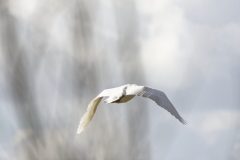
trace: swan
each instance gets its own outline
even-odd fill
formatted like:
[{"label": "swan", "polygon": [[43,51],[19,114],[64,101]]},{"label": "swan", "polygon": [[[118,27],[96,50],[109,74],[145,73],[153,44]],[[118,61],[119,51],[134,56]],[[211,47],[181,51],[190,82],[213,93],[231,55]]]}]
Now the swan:
[{"label": "swan", "polygon": [[104,97],[108,97],[104,102],[105,104],[116,103],[124,103],[129,101],[135,97],[135,96],[139,96],[143,97],[148,98],[154,101],[160,106],[165,109],[169,112],[177,119],[183,124],[185,125],[187,124],[185,120],[181,117],[177,111],[167,97],[164,92],[158,90],[143,86],[139,86],[135,84],[128,84],[119,87],[107,89],[103,90],[100,94],[89,103],[88,107],[86,112],[81,119],[80,122],[77,132],[77,134],[80,134],[86,127],[89,124],[93,117],[96,111],[98,105],[102,99]]}]

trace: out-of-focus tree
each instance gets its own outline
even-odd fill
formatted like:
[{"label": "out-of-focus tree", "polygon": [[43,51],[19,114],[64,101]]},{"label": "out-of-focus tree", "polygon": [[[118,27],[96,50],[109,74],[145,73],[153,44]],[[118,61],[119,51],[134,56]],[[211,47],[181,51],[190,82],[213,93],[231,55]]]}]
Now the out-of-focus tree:
[{"label": "out-of-focus tree", "polygon": [[[115,3],[114,8],[116,17],[117,27],[119,37],[118,42],[118,53],[117,58],[120,63],[120,68],[123,75],[126,83],[135,83],[140,85],[144,83],[145,78],[144,77],[144,72],[142,67],[140,55],[139,54],[140,48],[138,40],[139,40],[138,16],[137,12],[136,7],[133,1],[119,1]],[[148,110],[144,101],[135,101],[134,102],[132,107],[128,107],[126,111],[128,124],[128,152],[131,159],[150,159],[149,149],[149,145],[147,140],[148,124]],[[140,106],[142,108],[135,107],[133,106]]]},{"label": "out-of-focus tree", "polygon": [[[15,4],[9,1],[5,1],[4,6],[0,8],[0,17],[1,51],[5,61],[4,66],[12,103],[17,126],[13,132],[11,146],[7,153],[12,159],[87,159],[150,159],[149,146],[147,141],[148,115],[147,108],[144,104],[144,100],[132,102],[133,106],[124,109],[124,105],[117,107],[122,107],[123,109],[113,109],[109,106],[99,109],[93,121],[81,135],[76,135],[76,130],[82,113],[86,111],[88,103],[100,92],[107,87],[112,87],[129,83],[135,83],[140,85],[144,83],[144,75],[139,54],[140,47],[138,43],[138,14],[133,1],[112,3],[113,8],[112,17],[116,27],[109,31],[107,27],[99,27],[99,15],[95,11],[100,10],[100,2],[76,0],[69,3],[65,1],[48,1],[36,1],[35,10],[31,10],[31,5],[24,6],[24,2],[14,11]],[[106,38],[108,33],[115,36],[110,37],[113,46],[103,43],[101,37]],[[28,11],[24,10],[23,6],[27,7]],[[109,54],[109,50],[114,51]],[[97,47],[96,43],[101,45]],[[102,7],[107,7],[101,4]]]}]

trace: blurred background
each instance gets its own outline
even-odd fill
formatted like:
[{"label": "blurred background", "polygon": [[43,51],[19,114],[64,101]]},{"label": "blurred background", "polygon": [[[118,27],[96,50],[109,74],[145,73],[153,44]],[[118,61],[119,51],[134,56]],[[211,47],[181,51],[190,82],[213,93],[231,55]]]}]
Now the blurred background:
[{"label": "blurred background", "polygon": [[[199,0],[195,1],[185,0],[151,0],[147,1],[127,0],[87,0],[0,0],[0,160],[7,160],[124,160],[160,160],[240,160],[240,25],[240,1],[234,0]],[[88,103],[104,89],[131,83],[148,86],[165,92],[183,118],[188,121],[188,125],[184,126],[167,112],[152,101],[138,97],[125,104],[112,104],[108,105],[100,104],[91,123],[80,135],[75,134],[81,117],[85,113]]]}]

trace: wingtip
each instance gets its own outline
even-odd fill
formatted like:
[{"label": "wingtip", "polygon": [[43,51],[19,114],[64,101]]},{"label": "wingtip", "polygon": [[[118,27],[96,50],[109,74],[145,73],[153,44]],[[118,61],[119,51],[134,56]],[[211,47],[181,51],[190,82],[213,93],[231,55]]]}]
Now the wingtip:
[{"label": "wingtip", "polygon": [[180,120],[183,125],[187,125],[188,123],[186,120],[182,119]]},{"label": "wingtip", "polygon": [[75,134],[80,134],[84,129],[78,129],[77,133]]}]

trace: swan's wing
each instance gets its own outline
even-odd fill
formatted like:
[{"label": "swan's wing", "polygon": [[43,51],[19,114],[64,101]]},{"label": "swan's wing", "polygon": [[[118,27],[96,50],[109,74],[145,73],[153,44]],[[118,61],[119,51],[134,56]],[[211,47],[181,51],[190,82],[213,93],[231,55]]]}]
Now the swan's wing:
[{"label": "swan's wing", "polygon": [[149,98],[154,101],[160,106],[165,109],[169,112],[182,123],[185,124],[187,124],[185,120],[182,118],[174,107],[173,105],[167,97],[164,92],[154,89],[147,87],[134,85],[130,87],[127,90],[127,95],[133,95],[140,96],[144,97]]},{"label": "swan's wing", "polygon": [[122,92],[124,86],[122,86],[114,88],[106,89],[100,93],[97,97],[99,97],[112,96]]},{"label": "swan's wing", "polygon": [[90,122],[92,119],[96,111],[98,105],[102,99],[102,97],[109,96],[117,93],[122,90],[121,89],[122,86],[120,87],[115,88],[107,89],[103,91],[94,99],[89,103],[86,113],[84,114],[80,121],[80,123],[78,128],[77,133],[80,134]]},{"label": "swan's wing", "polygon": [[96,97],[96,98],[92,100],[89,104],[86,112],[81,119],[80,122],[77,132],[77,134],[80,134],[90,122],[92,119],[96,111],[97,107],[100,102],[102,98],[103,97]]}]

